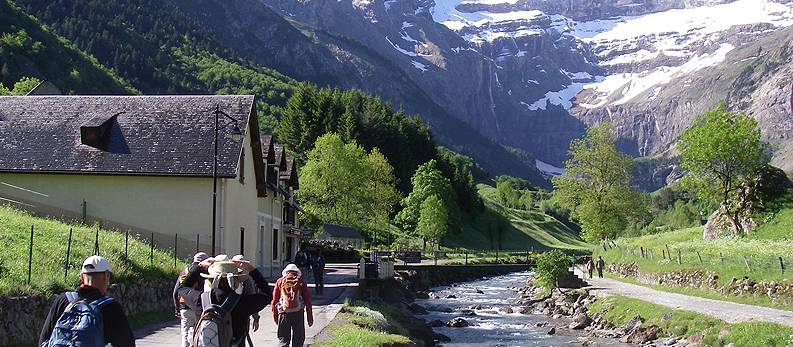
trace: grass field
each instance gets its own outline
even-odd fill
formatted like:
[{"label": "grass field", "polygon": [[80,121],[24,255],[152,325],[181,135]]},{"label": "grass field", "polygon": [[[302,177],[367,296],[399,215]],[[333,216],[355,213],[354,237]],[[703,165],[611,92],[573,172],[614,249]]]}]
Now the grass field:
[{"label": "grass field", "polygon": [[346,302],[337,318],[341,323],[330,327],[331,336],[329,340],[319,342],[313,345],[320,347],[365,346],[406,346],[415,344],[407,337],[408,331],[399,322],[398,315],[393,312],[394,308],[383,304],[375,304],[367,302],[358,301],[354,303]]},{"label": "grass field", "polygon": [[517,250],[524,251],[529,249],[542,250],[556,248],[588,252],[592,246],[584,242],[577,233],[553,217],[538,211],[529,211],[507,208],[495,200],[495,188],[482,184],[478,184],[479,192],[484,200],[487,210],[474,220],[465,221],[461,233],[449,233],[444,239],[444,246],[474,249],[494,249],[498,247],[499,241],[498,233],[494,231],[491,239],[490,231],[494,219],[504,216],[508,220],[501,233],[501,250]]},{"label": "grass field", "polygon": [[[784,220],[766,224],[745,238],[727,238],[710,241],[702,240],[702,227],[698,227],[646,236],[618,239],[615,247],[611,247],[604,251],[603,247],[595,248],[595,255],[602,255],[607,262],[636,262],[642,271],[653,272],[661,272],[679,269],[704,269],[716,273],[723,284],[734,278],[749,276],[755,280],[777,280],[793,278],[793,269],[788,268],[793,264],[793,245],[788,237],[793,231],[789,229],[785,230],[779,225],[785,225],[789,221]],[[784,211],[775,218],[787,218],[789,211]],[[641,254],[642,247],[645,251],[645,258]],[[782,271],[782,264],[785,264],[785,272]],[[680,255],[678,263],[678,250]]]},{"label": "grass field", "polygon": [[[30,214],[4,205],[0,205],[0,242],[3,246],[3,250],[0,254],[0,295],[17,295],[37,292],[47,294],[59,292],[76,286],[78,282],[78,272],[83,260],[93,253],[96,228],[37,217]],[[150,246],[130,235],[129,244],[129,258],[124,257],[125,234],[100,229],[99,236],[99,254],[109,260],[113,269],[113,283],[127,283],[143,279],[175,278],[179,270],[185,266],[184,262],[178,261],[176,267],[169,251],[154,250],[153,261],[150,260]],[[31,283],[27,285],[29,247],[31,224],[34,228],[34,237],[32,259]],[[68,276],[64,277],[69,230],[73,229]]]},{"label": "grass field", "polygon": [[591,315],[597,312],[602,313],[606,319],[618,325],[623,325],[639,314],[644,320],[644,325],[658,325],[662,330],[662,336],[669,337],[686,337],[702,332],[704,333],[703,342],[705,346],[725,346],[732,342],[735,347],[774,346],[788,346],[793,345],[793,328],[770,323],[759,322],[730,324],[724,321],[688,311],[677,310],[643,301],[617,296],[603,298],[588,308]]}]

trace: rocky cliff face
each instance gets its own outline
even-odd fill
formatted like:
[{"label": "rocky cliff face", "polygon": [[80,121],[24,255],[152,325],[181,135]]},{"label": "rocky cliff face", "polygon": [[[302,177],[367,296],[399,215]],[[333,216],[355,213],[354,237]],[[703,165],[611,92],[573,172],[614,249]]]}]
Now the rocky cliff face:
[{"label": "rocky cliff face", "polygon": [[[773,144],[775,163],[790,170],[792,93],[787,44],[776,48],[773,42],[789,42],[790,34],[780,34],[780,29],[793,25],[793,2],[782,0],[567,0],[257,0],[252,2],[201,0],[222,7],[223,21],[233,23],[224,40],[258,61],[297,78],[345,88],[358,87],[406,105],[410,111],[426,115],[449,144],[462,138],[452,130],[440,130],[450,117],[503,146],[519,148],[538,160],[537,166],[546,171],[562,165],[570,140],[581,135],[587,125],[610,121],[616,125],[622,149],[637,157],[675,156],[671,148],[681,132],[691,124],[695,117],[726,99],[732,109],[745,112],[759,119],[764,136]],[[663,172],[680,173],[665,163],[662,168],[644,167],[655,187],[672,179]],[[192,11],[199,15],[218,15],[205,9]]]}]

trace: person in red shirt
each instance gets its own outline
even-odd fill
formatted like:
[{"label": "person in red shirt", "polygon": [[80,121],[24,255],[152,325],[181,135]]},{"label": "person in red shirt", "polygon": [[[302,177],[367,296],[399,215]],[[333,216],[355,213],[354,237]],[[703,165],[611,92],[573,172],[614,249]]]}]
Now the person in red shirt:
[{"label": "person in red shirt", "polygon": [[279,341],[279,346],[284,347],[289,347],[291,339],[291,347],[302,347],[304,343],[305,339],[304,310],[309,328],[313,325],[313,316],[311,300],[311,295],[306,281],[303,279],[301,270],[294,264],[288,264],[282,272],[282,276],[276,282],[273,292],[271,305],[272,307],[273,318],[278,327],[277,334]]}]

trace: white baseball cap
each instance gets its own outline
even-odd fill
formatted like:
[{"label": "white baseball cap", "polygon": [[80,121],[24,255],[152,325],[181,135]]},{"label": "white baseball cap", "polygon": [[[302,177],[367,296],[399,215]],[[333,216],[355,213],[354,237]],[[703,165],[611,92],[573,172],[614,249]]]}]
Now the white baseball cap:
[{"label": "white baseball cap", "polygon": [[98,255],[94,255],[87,258],[83,263],[80,274],[90,273],[109,272],[113,272],[109,263],[106,259]]}]

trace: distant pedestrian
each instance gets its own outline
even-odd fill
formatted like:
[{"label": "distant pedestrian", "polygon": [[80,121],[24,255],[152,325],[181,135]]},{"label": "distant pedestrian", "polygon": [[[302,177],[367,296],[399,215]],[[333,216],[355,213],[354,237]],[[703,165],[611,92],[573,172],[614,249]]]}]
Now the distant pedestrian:
[{"label": "distant pedestrian", "polygon": [[310,274],[311,260],[311,256],[304,248],[295,256],[295,260],[294,264],[301,270],[303,278],[308,283],[308,277],[311,273]]},{"label": "distant pedestrian", "polygon": [[[181,335],[181,347],[190,347],[193,339],[195,325],[201,315],[201,311],[192,310],[186,305],[183,297],[179,295],[179,288],[184,282],[188,275],[190,267],[186,267],[179,275],[173,291],[173,295],[176,312],[176,317],[180,319]],[[205,252],[197,252],[193,258],[193,262],[191,266],[195,266],[209,257]],[[197,290],[201,289],[201,283],[197,283],[192,287]]]},{"label": "distant pedestrian", "polygon": [[592,278],[593,278],[594,267],[595,267],[594,261],[592,257],[591,256],[586,264],[586,268],[588,272],[590,280]]},{"label": "distant pedestrian", "polygon": [[313,258],[311,266],[314,275],[315,287],[315,292],[319,295],[323,294],[324,290],[324,273],[326,261],[321,250],[320,249]]},{"label": "distant pedestrian", "polygon": [[115,347],[122,347],[135,346],[135,341],[129,323],[121,305],[106,293],[110,283],[112,270],[107,260],[99,256],[90,256],[84,261],[80,274],[80,284],[76,291],[60,294],[54,301],[39,335],[38,346],[103,346],[110,344]]},{"label": "distant pedestrian", "polygon": [[604,261],[603,260],[601,256],[599,256],[598,259],[596,266],[599,278],[602,278],[603,276]]},{"label": "distant pedestrian", "polygon": [[277,332],[280,347],[289,347],[291,342],[291,347],[302,347],[304,343],[305,339],[304,310],[306,315],[307,321],[309,327],[314,324],[311,300],[311,296],[306,281],[303,279],[301,270],[294,264],[289,264],[282,272],[282,277],[277,280],[275,286],[271,303],[273,318],[278,327]]}]

